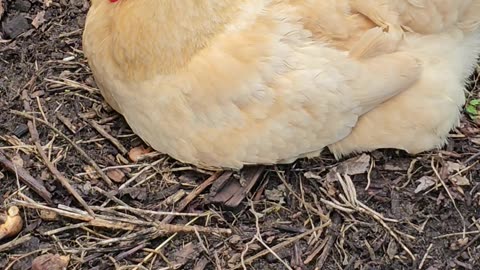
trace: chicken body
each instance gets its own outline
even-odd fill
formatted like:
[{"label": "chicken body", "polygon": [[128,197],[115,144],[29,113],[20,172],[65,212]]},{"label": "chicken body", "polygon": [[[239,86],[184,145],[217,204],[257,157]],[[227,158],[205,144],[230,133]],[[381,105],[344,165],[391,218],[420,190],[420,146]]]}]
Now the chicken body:
[{"label": "chicken body", "polygon": [[[268,164],[290,162],[300,157],[316,155],[327,145],[338,155],[363,149],[370,150],[370,144],[360,136],[374,137],[362,130],[372,127],[368,120],[358,121],[361,116],[379,117],[386,111],[384,128],[394,124],[401,113],[410,109],[408,102],[418,112],[418,106],[442,106],[445,102],[436,102],[435,91],[404,99],[395,105],[381,104],[424,80],[426,87],[437,86],[423,76],[435,76],[436,69],[426,73],[418,60],[440,62],[438,70],[447,72],[452,70],[461,75],[447,80],[452,86],[441,84],[445,91],[437,94],[459,105],[462,101],[461,85],[471,66],[463,62],[475,47],[464,46],[470,50],[451,55],[458,63],[458,68],[443,68],[451,59],[442,59],[442,54],[424,57],[422,50],[409,50],[420,43],[409,45],[397,33],[380,31],[375,22],[365,14],[352,14],[351,1],[297,0],[240,0],[234,1],[120,0],[115,3],[105,0],[93,0],[87,19],[84,35],[84,50],[98,85],[107,102],[125,117],[134,132],[155,149],[181,161],[207,167],[240,168],[246,164]],[[441,33],[455,38],[449,49],[466,44],[467,38],[462,30]],[[325,11],[332,7],[338,12],[330,18],[346,22],[344,24],[328,23]],[[408,124],[398,132],[388,134],[396,139],[410,131]],[[394,147],[396,143],[386,140],[373,148]],[[426,95],[432,102],[422,103],[417,99]],[[451,125],[449,121],[439,133],[447,132]],[[451,112],[458,117],[458,105],[448,104],[457,111]],[[471,34],[471,46],[476,46],[477,39]],[[435,49],[432,42],[431,47],[423,45],[424,50]],[[424,116],[425,121],[431,121],[429,114]],[[439,48],[442,53],[450,50]],[[379,122],[372,126],[379,129]],[[318,15],[313,12],[318,6]],[[344,27],[335,30],[335,25]],[[420,116],[414,114],[413,121]]]},{"label": "chicken body", "polygon": [[410,88],[364,115],[360,118],[350,136],[328,147],[337,158],[355,152],[369,151],[381,148],[393,148],[402,149],[413,154],[440,147],[446,143],[449,131],[459,123],[461,109],[465,101],[464,89],[466,81],[473,71],[480,53],[480,31],[479,27],[480,19],[480,1],[457,1],[425,0],[417,1],[417,5],[409,3],[415,1],[394,1],[401,12],[398,18],[403,22],[401,26],[410,28],[400,43],[397,51],[410,52],[421,60],[423,64],[423,72],[419,80]]}]

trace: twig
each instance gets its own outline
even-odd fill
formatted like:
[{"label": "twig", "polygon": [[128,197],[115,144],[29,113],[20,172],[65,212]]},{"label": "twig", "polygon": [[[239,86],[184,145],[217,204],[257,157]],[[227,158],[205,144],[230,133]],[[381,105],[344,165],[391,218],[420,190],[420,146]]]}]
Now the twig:
[{"label": "twig", "polygon": [[28,173],[24,168],[15,166],[15,164],[8,159],[1,149],[0,151],[0,162],[3,166],[5,168],[13,173],[17,174],[20,180],[32,189],[36,193],[45,200],[48,204],[53,205],[53,201],[51,199],[52,195],[44,186],[41,182],[37,180]]},{"label": "twig", "polygon": [[46,206],[33,202],[29,202],[17,200],[13,200],[17,205],[29,208],[46,210],[54,212],[62,216],[77,220],[80,220],[86,222],[90,226],[124,230],[133,230],[140,226],[146,226],[155,228],[160,234],[166,233],[193,233],[198,232],[212,234],[228,235],[232,233],[231,229],[216,228],[193,225],[173,225],[154,222],[145,222],[137,219],[137,220],[132,219],[130,220],[114,217],[99,215],[95,215],[94,218],[77,209],[64,207],[66,209],[60,209]]},{"label": "twig", "polygon": [[[434,162],[434,158],[432,156],[431,165],[432,169],[434,172],[437,178],[441,183],[443,187],[448,195],[455,209],[459,215],[462,222],[463,227],[463,231],[465,234],[466,230],[466,224],[465,219],[462,214],[460,210],[458,208],[454,199],[445,183],[439,173],[435,166]],[[463,238],[465,238],[465,235],[463,235]]]},{"label": "twig", "polygon": [[134,254],[138,251],[146,247],[147,245],[144,243],[141,244],[129,250],[125,251],[121,253],[116,256],[115,257],[116,260],[119,261],[124,259],[128,257],[133,254]]},{"label": "twig", "polygon": [[293,189],[285,178],[280,172],[277,167],[275,167],[275,171],[277,175],[289,192],[301,202],[307,211],[309,210],[313,212],[318,215],[321,219],[322,221],[326,222],[330,222],[330,218],[326,215],[314,207],[309,203],[302,199]]},{"label": "twig", "polygon": [[[216,180],[224,172],[220,171],[217,171],[219,172],[216,172],[191,192],[181,201],[175,211],[179,212],[183,211],[190,202],[194,199],[204,190]],[[162,221],[162,223],[168,224],[169,223],[176,217],[172,215],[167,215]]]},{"label": "twig", "polygon": [[88,120],[88,123],[99,133],[108,140],[120,151],[122,155],[126,155],[128,152],[128,150],[115,138],[106,131],[103,128],[103,127],[96,122],[92,120]]},{"label": "twig", "polygon": [[317,255],[323,250],[326,245],[326,244],[330,242],[330,239],[334,236],[329,235],[324,239],[318,247],[316,247],[314,251],[310,252],[312,253],[302,262],[306,265],[310,263],[313,259],[317,258]]},{"label": "twig", "polygon": [[133,176],[122,184],[118,189],[120,191],[126,188],[133,182],[141,175],[148,170],[165,160],[165,158],[161,158],[157,160],[146,166]]},{"label": "twig", "polygon": [[4,244],[0,245],[0,252],[3,252],[7,250],[11,249],[15,247],[31,240],[32,239],[32,235],[30,234],[28,234],[21,237],[17,238],[16,238]]},{"label": "twig", "polygon": [[[324,229],[325,228],[331,225],[331,221],[330,220],[320,226],[310,230],[306,232],[290,238],[283,242],[274,246],[269,250],[264,250],[244,260],[245,265],[246,264],[250,264],[257,259],[258,259],[269,254],[270,250],[275,251],[277,251],[286,247],[294,243],[311,234]],[[232,270],[242,268],[242,264],[236,264],[232,269]]]},{"label": "twig", "polygon": [[58,119],[74,134],[76,134],[77,130],[76,127],[72,124],[71,120],[61,114],[62,113],[57,112],[56,115],[57,119]]},{"label": "twig", "polygon": [[464,162],[466,164],[479,158],[480,156],[480,152],[477,153],[473,155]]},{"label": "twig", "polygon": [[105,228],[127,230],[131,230],[135,229],[137,225],[129,223],[123,222],[105,220],[97,217],[93,218],[89,215],[76,213],[65,210],[63,210],[46,206],[40,204],[32,203],[27,202],[18,200],[13,200],[17,205],[29,208],[36,209],[41,209],[51,211],[56,213],[62,216],[77,220],[80,220],[86,222],[90,225],[96,227],[101,227]]},{"label": "twig", "polygon": [[329,237],[328,241],[327,242],[323,251],[317,260],[316,267],[318,269],[323,269],[323,265],[324,265],[330,253],[333,246],[337,240],[339,233],[339,229],[341,221],[338,213],[336,213],[332,218],[332,225],[329,229],[332,233]]},{"label": "twig", "polygon": [[91,165],[100,176],[107,184],[110,188],[114,189],[114,185],[112,182],[93,159],[80,147],[74,142],[59,130],[49,123],[44,121],[44,120],[31,115],[27,113],[14,110],[11,110],[11,113],[25,118],[27,119],[34,120],[43,124],[50,128],[52,130],[63,138],[75,148],[85,160],[87,162]]},{"label": "twig", "polygon": [[[204,217],[212,215],[212,213],[208,211],[209,212],[197,213],[184,213],[180,212],[162,211],[154,211],[150,210],[140,209],[125,205],[125,206],[120,205],[118,206],[113,206],[106,208],[102,208],[104,209],[119,210],[123,210],[131,212],[135,214],[150,215],[155,216],[159,216],[169,215],[187,217]],[[93,209],[100,209],[100,207],[93,206]]]},{"label": "twig", "polygon": [[369,170],[368,169],[367,176],[367,184],[365,188],[365,190],[368,190],[371,184],[371,173],[373,168],[375,164],[375,160],[373,159],[372,159]]},{"label": "twig", "polygon": [[480,230],[477,230],[473,231],[463,232],[451,233],[442,235],[432,238],[435,239],[441,239],[450,237],[463,236],[473,234],[480,234]]},{"label": "twig", "polygon": [[433,246],[433,244],[430,244],[426,251],[426,252],[421,261],[418,268],[420,270],[422,269],[425,262],[431,249]]}]

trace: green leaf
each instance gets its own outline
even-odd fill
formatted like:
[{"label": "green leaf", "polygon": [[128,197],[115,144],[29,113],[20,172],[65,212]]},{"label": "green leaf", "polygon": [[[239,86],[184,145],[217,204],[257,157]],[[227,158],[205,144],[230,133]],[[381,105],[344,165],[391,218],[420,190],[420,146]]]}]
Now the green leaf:
[{"label": "green leaf", "polygon": [[477,115],[480,113],[477,110],[476,106],[471,105],[467,105],[466,108],[466,112],[471,115]]},{"label": "green leaf", "polygon": [[480,104],[480,99],[474,99],[470,101],[469,104],[473,106],[479,106]]}]

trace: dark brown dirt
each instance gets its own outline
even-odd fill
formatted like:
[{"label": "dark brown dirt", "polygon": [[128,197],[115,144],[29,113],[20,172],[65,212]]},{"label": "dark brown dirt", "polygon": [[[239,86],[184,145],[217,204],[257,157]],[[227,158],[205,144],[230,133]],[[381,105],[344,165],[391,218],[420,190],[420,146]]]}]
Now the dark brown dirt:
[{"label": "dark brown dirt", "polygon": [[[249,258],[266,249],[259,240],[253,240],[257,232],[255,221],[257,215],[261,239],[293,269],[418,269],[422,263],[422,269],[480,269],[480,169],[479,158],[471,158],[480,151],[480,121],[464,115],[461,127],[454,131],[447,149],[411,156],[398,151],[376,151],[370,155],[375,165],[369,173],[370,160],[359,162],[360,172],[350,174],[355,185],[358,200],[387,218],[398,221],[385,221],[360,207],[343,204],[344,209],[338,209],[344,192],[333,172],[359,167],[348,161],[337,162],[329,155],[311,161],[301,160],[290,166],[268,167],[247,197],[236,209],[230,209],[207,203],[208,189],[195,198],[183,212],[212,214],[207,218],[178,217],[171,223],[180,225],[189,222],[212,229],[231,228],[234,235],[182,233],[175,235],[170,230],[161,235],[140,226],[131,231],[82,225],[79,219],[58,216],[50,221],[36,208],[45,202],[16,178],[15,174],[2,169],[0,173],[0,212],[31,197],[34,207],[20,207],[26,225],[18,237],[30,237],[18,246],[9,239],[0,240],[0,269],[29,269],[34,258],[47,252],[70,256],[69,269],[131,269],[149,255],[155,255],[138,269],[164,269],[176,265],[185,269],[227,269],[241,263],[242,251],[248,269],[288,269],[270,252],[248,264]],[[107,196],[114,196],[133,208],[156,211],[170,211],[178,208],[178,201],[209,177],[211,173],[186,166],[164,156],[155,156],[133,163],[90,125],[89,120],[100,122],[103,128],[129,150],[142,144],[122,119],[106,105],[98,92],[81,50],[81,33],[89,3],[85,0],[56,0],[47,8],[41,0],[2,0],[5,13],[1,15],[0,48],[0,149],[11,159],[44,184],[52,194],[55,209],[64,207],[83,208],[60,184],[48,169],[35,148],[25,118],[12,112],[25,110],[21,94],[25,89],[30,97],[28,102],[34,115],[49,122],[83,149],[113,179],[118,181],[114,188],[108,187],[72,145],[45,125],[36,123],[41,143],[50,160],[70,182],[97,214],[146,222],[161,221],[163,216],[110,208],[120,205],[120,201],[107,201]],[[469,88],[469,99],[480,99],[479,78],[475,75]],[[294,241],[292,238],[326,223],[330,226]],[[120,192],[114,190],[131,177],[137,177],[129,187]],[[435,185],[415,192],[423,183]],[[462,216],[466,227],[466,240],[462,235],[463,227]],[[371,182],[365,192],[368,174]],[[417,259],[413,262],[406,249]],[[281,243],[290,243],[284,247],[276,248]],[[59,228],[65,229],[52,233],[46,233]],[[104,242],[115,237],[111,244]],[[72,229],[64,227],[80,224]],[[143,230],[143,234],[131,235]],[[257,214],[252,212],[252,203]]]}]

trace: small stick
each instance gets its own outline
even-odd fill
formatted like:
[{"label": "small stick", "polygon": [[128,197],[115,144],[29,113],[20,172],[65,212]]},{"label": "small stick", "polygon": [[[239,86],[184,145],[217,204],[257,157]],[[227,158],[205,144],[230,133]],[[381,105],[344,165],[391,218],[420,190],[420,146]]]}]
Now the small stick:
[{"label": "small stick", "polygon": [[328,239],[324,248],[318,259],[317,258],[316,267],[318,269],[323,269],[323,267],[330,253],[332,248],[337,240],[338,237],[340,233],[339,232],[341,224],[340,216],[339,215],[334,213],[332,220],[333,224],[332,225],[329,229],[332,234],[328,236]]},{"label": "small stick", "polygon": [[[189,203],[194,199],[204,190],[223,174],[222,170],[218,172],[216,172],[212,175],[195,189],[191,192],[180,202],[178,207],[174,210],[177,212],[180,212],[184,210]],[[167,215],[162,221],[162,223],[168,224],[169,223],[176,217],[172,215]]]},{"label": "small stick", "polygon": [[117,255],[115,258],[118,261],[122,260],[128,257],[133,254],[134,254],[138,251],[146,247],[147,245],[144,243],[141,244],[129,250],[123,252]]},{"label": "small stick", "polygon": [[71,120],[64,116],[58,112],[57,111],[56,115],[59,120],[74,134],[78,133],[76,127],[72,124]]},{"label": "small stick", "polygon": [[425,262],[431,249],[433,246],[433,244],[430,244],[426,251],[426,252],[423,257],[419,265],[418,269],[420,270],[422,269]]},{"label": "small stick", "polygon": [[106,131],[103,128],[103,127],[96,122],[92,120],[88,120],[88,123],[99,133],[108,140],[120,151],[122,155],[126,155],[128,152],[128,150],[115,138]]},{"label": "small stick", "polygon": [[45,200],[48,204],[53,205],[53,201],[51,199],[52,195],[44,186],[41,182],[37,180],[28,173],[24,168],[15,166],[15,164],[8,159],[4,153],[0,149],[0,162],[5,168],[13,173],[16,173],[21,181],[31,188],[36,193]]},{"label": "small stick", "polygon": [[127,231],[133,230],[141,226],[143,227],[150,226],[160,232],[175,233],[193,233],[200,232],[210,234],[214,234],[229,235],[233,232],[229,229],[205,227],[194,225],[173,225],[154,222],[144,222],[140,220],[126,220],[126,219],[96,215],[94,219],[90,216],[82,213],[84,211],[78,211],[78,209],[73,208],[69,208],[69,210],[60,209],[46,206],[33,202],[29,202],[18,200],[14,200],[16,205],[34,209],[39,209],[51,211],[65,217],[77,220],[84,221],[84,225],[88,225],[96,227],[100,227],[112,229],[129,230]]},{"label": "small stick", "polygon": [[159,223],[155,225],[158,231],[165,231],[169,233],[199,233],[212,234],[229,235],[233,234],[231,229],[218,228],[210,227],[206,227],[194,225],[175,225]]},{"label": "small stick", "polygon": [[87,162],[91,165],[100,176],[107,184],[110,188],[114,188],[114,184],[112,182],[108,177],[102,170],[94,160],[90,157],[88,155],[85,151],[69,138],[59,130],[49,123],[44,121],[44,120],[36,117],[24,112],[22,112],[15,110],[11,110],[11,113],[25,118],[27,119],[34,120],[43,124],[50,128],[52,130],[63,138],[75,148],[85,160]]},{"label": "small stick", "polygon": [[477,153],[468,158],[464,163],[466,164],[470,162],[478,159],[479,157],[480,159],[480,152]]},{"label": "small stick", "polygon": [[333,236],[327,236],[317,248],[313,251],[312,252],[303,262],[306,266],[308,264],[316,258],[317,258],[319,253],[323,250],[327,243],[329,242],[332,237]]},{"label": "small stick", "polygon": [[28,234],[21,237],[17,238],[16,238],[4,244],[0,245],[0,252],[5,252],[3,251],[9,250],[15,247],[31,240],[32,239],[32,235],[30,234]]},{"label": "small stick", "polygon": [[[456,204],[455,200],[449,190],[444,181],[440,175],[438,171],[435,166],[434,159],[432,156],[431,162],[431,166],[433,171],[437,178],[441,183],[441,184],[445,190],[451,201],[455,209],[459,215],[462,222],[463,228],[463,232],[466,232],[466,224],[464,216],[463,216],[461,211],[458,208]],[[465,235],[462,236],[465,238]]]}]

